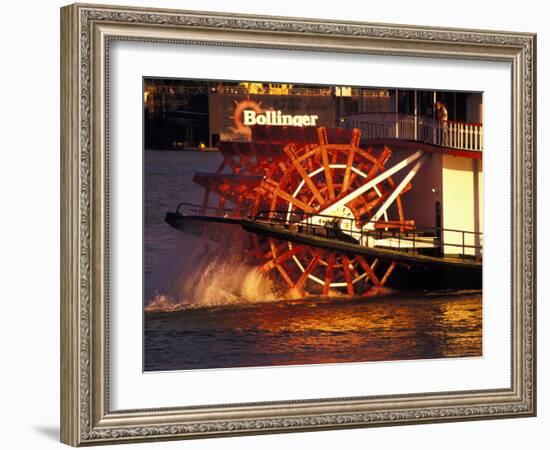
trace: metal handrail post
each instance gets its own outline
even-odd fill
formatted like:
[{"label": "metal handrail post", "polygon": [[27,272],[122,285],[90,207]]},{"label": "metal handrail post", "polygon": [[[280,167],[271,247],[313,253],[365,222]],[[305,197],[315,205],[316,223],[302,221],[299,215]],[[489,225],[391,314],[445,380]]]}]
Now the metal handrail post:
[{"label": "metal handrail post", "polygon": [[401,231],[399,228],[398,233],[398,251],[400,251],[401,237]]}]

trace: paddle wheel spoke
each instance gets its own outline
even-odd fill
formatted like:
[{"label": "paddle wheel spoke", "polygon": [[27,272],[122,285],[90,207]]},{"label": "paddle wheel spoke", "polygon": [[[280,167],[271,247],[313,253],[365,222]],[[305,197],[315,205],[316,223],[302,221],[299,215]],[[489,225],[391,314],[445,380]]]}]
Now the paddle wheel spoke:
[{"label": "paddle wheel spoke", "polygon": [[329,294],[330,290],[330,284],[332,279],[335,261],[335,253],[333,252],[328,252],[327,265],[326,273],[325,275],[322,294],[325,295],[325,296]]},{"label": "paddle wheel spoke", "polygon": [[352,279],[351,275],[350,262],[349,258],[345,255],[344,254],[342,258],[343,260],[343,270],[346,283],[347,293],[352,296],[355,294],[354,285],[353,287]]},{"label": "paddle wheel spoke", "polygon": [[313,257],[307,267],[303,272],[298,280],[295,285],[296,289],[301,289],[308,277],[317,265],[319,261],[319,259],[321,255],[321,251],[319,250],[317,251],[316,251]]},{"label": "paddle wheel spoke", "polygon": [[381,284],[384,285],[388,278],[390,276],[394,269],[397,263],[394,261],[392,261],[389,266],[381,281]]},{"label": "paddle wheel spoke", "polygon": [[374,267],[372,267],[368,264],[363,256],[360,255],[356,257],[356,258],[359,263],[367,275],[369,279],[375,286],[380,287],[384,284],[380,282],[378,278],[375,274],[374,271]]},{"label": "paddle wheel spoke", "polygon": [[[303,250],[303,248],[299,246],[296,246],[275,257],[267,262],[258,269],[261,271],[266,272],[274,268],[278,264],[283,264],[287,260],[292,257],[299,252]],[[274,254],[278,254],[278,251]]]}]

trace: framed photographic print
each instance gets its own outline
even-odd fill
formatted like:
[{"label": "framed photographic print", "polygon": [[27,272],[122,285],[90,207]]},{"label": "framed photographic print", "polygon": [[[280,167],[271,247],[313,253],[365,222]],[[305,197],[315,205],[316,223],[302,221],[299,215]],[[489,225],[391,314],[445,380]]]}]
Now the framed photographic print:
[{"label": "framed photographic print", "polygon": [[62,65],[62,418],[62,441],[73,446],[110,443],[527,416],[536,414],[535,354],[535,35],[530,34],[120,7],[73,5],[61,9]]}]

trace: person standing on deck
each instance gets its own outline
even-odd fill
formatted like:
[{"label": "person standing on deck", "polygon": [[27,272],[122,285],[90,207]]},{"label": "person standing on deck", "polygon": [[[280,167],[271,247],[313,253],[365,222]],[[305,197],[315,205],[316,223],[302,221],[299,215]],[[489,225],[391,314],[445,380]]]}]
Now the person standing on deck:
[{"label": "person standing on deck", "polygon": [[437,135],[440,136],[439,143],[443,145],[447,145],[447,135],[448,115],[448,111],[444,104],[440,100],[435,103],[436,116],[441,132]]}]

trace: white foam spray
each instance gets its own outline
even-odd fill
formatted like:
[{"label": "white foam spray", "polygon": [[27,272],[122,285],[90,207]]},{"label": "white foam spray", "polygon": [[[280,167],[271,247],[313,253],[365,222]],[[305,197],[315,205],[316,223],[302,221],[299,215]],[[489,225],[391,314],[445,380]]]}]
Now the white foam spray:
[{"label": "white foam spray", "polygon": [[175,281],[169,292],[156,293],[144,309],[149,312],[158,311],[175,311],[188,308],[206,307],[244,304],[276,301],[285,298],[285,292],[278,289],[272,279],[258,270],[256,266],[247,265],[241,258],[224,255],[210,255],[212,258],[202,258],[193,268],[184,270]]}]

